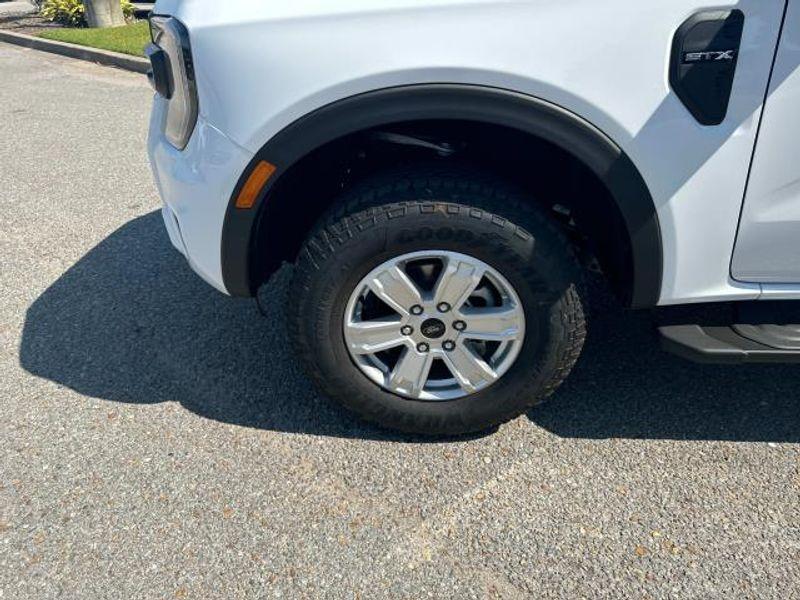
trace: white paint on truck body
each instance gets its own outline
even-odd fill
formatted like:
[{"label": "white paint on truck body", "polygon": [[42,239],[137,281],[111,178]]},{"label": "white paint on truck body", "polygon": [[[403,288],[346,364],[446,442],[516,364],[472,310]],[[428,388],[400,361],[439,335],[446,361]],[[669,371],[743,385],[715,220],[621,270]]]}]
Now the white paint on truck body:
[{"label": "white paint on truck body", "polygon": [[[734,282],[729,270],[747,176],[784,7],[784,0],[745,0],[715,7],[701,0],[361,0],[294,0],[290,2],[160,0],[155,13],[175,15],[190,31],[200,100],[200,119],[251,156],[286,126],[314,110],[350,96],[392,86],[428,83],[476,84],[512,90],[547,100],[576,114],[603,131],[626,152],[642,174],[655,200],[663,239],[664,262],[661,304],[758,298],[761,285]],[[707,8],[735,8],[745,13],[744,35],[728,114],[721,126],[701,126],[669,88],[668,72],[673,36],[680,25],[693,14]],[[213,218],[223,215],[229,194],[204,200],[201,205],[221,203]],[[208,220],[208,216],[198,215],[184,202],[182,219]],[[216,186],[207,191],[198,173],[197,194],[219,193]],[[205,265],[204,273],[219,273],[219,266]],[[219,239],[205,239],[204,243],[219,248]],[[209,252],[203,262],[220,260]]]}]

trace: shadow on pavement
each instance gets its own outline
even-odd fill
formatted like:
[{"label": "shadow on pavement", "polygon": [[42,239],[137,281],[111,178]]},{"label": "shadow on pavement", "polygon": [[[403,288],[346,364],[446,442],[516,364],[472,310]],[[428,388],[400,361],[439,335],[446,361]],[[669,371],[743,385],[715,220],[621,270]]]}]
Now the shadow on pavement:
[{"label": "shadow on pavement", "polygon": [[[561,437],[599,439],[606,438],[796,442],[800,441],[800,397],[797,392],[800,381],[800,365],[700,365],[676,357],[660,349],[653,317],[649,312],[626,312],[606,301],[602,313],[595,307],[585,351],[571,376],[550,401],[530,411],[528,417],[540,426]],[[693,307],[683,312],[701,322],[708,318],[708,312],[700,307]]]},{"label": "shadow on pavement", "polygon": [[[332,436],[410,441],[408,437],[398,436],[364,425],[316,394],[302,374],[287,347],[282,313],[287,272],[283,271],[261,294],[268,316],[261,319],[251,301],[226,298],[201,281],[170,246],[157,211],[131,221],[99,244],[48,288],[27,310],[19,358],[23,367],[32,374],[64,385],[86,395],[116,402],[147,404],[174,400],[203,417],[254,428]],[[574,374],[549,403],[528,413],[531,420],[561,437],[596,438],[632,438],[800,442],[800,402],[797,398],[798,368],[793,366],[702,367],[672,357],[660,351],[647,314],[626,314],[612,307],[597,312],[586,351]]]}]

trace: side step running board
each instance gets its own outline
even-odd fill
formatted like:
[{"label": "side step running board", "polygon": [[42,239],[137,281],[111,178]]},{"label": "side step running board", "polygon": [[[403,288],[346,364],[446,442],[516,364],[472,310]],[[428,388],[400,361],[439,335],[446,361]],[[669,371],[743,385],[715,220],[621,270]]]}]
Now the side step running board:
[{"label": "side step running board", "polygon": [[702,363],[800,363],[800,325],[770,325],[766,324],[719,326],[703,326],[694,324],[665,325],[659,328],[662,346],[665,350],[692,361]]}]

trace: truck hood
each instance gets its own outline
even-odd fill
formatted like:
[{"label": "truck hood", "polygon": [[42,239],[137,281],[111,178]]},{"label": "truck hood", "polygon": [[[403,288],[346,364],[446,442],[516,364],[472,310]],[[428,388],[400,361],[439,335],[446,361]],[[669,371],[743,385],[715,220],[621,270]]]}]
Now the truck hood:
[{"label": "truck hood", "polygon": [[155,5],[154,14],[172,15],[178,18],[188,26],[198,27],[247,22],[332,17],[358,14],[446,8],[457,6],[516,4],[519,0],[295,0],[288,2],[269,1],[255,2],[251,0],[226,0],[222,2],[210,2],[206,0],[158,0]]}]

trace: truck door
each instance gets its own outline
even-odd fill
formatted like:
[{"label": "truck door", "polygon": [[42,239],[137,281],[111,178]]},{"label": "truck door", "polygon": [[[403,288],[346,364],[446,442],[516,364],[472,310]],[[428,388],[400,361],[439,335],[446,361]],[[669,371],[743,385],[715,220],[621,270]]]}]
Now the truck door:
[{"label": "truck door", "polygon": [[739,281],[762,283],[800,283],[800,0],[791,0],[788,5],[768,92],[752,164],[732,266],[732,276]]}]

